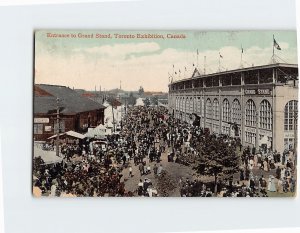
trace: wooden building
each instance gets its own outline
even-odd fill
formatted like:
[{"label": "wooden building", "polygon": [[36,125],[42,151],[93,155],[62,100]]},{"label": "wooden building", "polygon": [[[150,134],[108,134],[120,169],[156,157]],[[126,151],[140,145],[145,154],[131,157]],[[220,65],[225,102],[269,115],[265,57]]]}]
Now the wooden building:
[{"label": "wooden building", "polygon": [[[57,129],[58,127],[60,133],[66,132],[72,130],[79,133],[85,133],[89,127],[95,127],[100,124],[104,124],[104,106],[88,98],[82,96],[75,91],[65,86],[41,84],[36,84],[34,87],[34,103],[33,112],[34,112],[33,127],[34,141],[43,141],[58,132]],[[59,128],[57,125],[57,109],[59,109]]]}]

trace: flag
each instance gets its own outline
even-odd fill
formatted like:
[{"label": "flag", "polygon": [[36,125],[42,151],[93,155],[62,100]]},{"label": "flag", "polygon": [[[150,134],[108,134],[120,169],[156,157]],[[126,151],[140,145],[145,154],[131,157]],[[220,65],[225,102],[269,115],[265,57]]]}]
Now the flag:
[{"label": "flag", "polygon": [[274,37],[273,41],[274,39],[273,44],[273,45],[277,50],[281,50],[281,48],[277,42],[276,41]]},{"label": "flag", "polygon": [[223,58],[223,56],[219,53],[220,58]]}]

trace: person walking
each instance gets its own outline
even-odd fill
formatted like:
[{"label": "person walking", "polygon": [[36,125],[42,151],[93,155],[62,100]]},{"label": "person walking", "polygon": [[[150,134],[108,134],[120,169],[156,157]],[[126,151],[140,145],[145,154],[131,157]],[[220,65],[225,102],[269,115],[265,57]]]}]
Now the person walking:
[{"label": "person walking", "polygon": [[160,176],[162,172],[163,169],[162,164],[160,164],[157,171],[157,175]]},{"label": "person walking", "polygon": [[129,169],[129,177],[131,178],[133,176],[132,172],[132,168],[130,164]]}]

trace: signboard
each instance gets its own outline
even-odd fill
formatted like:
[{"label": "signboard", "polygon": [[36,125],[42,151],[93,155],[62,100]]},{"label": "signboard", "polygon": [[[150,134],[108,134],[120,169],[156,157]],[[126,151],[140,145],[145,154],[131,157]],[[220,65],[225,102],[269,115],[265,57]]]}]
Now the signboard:
[{"label": "signboard", "polygon": [[245,89],[244,92],[245,95],[270,95],[272,94],[272,90],[270,89]]},{"label": "signboard", "polygon": [[245,127],[245,131],[247,132],[256,133],[256,129],[255,128]]},{"label": "signboard", "polygon": [[272,132],[271,131],[261,130],[259,132],[260,134],[265,136],[272,137]]},{"label": "signboard", "polygon": [[222,126],[229,128],[230,126],[230,124],[228,123],[222,122]]},{"label": "signboard", "polygon": [[284,132],[284,138],[294,138],[294,132]]},{"label": "signboard", "polygon": [[34,118],[34,123],[49,123],[49,118]]}]

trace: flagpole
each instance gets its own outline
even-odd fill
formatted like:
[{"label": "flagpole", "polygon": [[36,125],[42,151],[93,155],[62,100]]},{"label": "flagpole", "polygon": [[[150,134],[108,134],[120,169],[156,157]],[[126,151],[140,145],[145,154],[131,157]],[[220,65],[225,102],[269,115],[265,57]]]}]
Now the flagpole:
[{"label": "flagpole", "polygon": [[173,78],[174,76],[174,71],[175,73],[174,68],[174,63],[173,66]]},{"label": "flagpole", "polygon": [[206,74],[206,56],[204,56],[204,74]]},{"label": "flagpole", "polygon": [[220,73],[220,60],[221,56],[220,55],[220,51],[219,54],[219,68],[218,69]]},{"label": "flagpole", "polygon": [[197,71],[198,69],[198,54],[199,56],[198,48],[197,50]]},{"label": "flagpole", "polygon": [[274,39],[274,33],[273,35],[272,48],[272,63],[274,64],[275,63],[274,60],[274,41],[275,37]]},{"label": "flagpole", "polygon": [[243,48],[241,44],[241,54],[240,63],[240,67],[243,68],[242,56],[243,54]]}]

